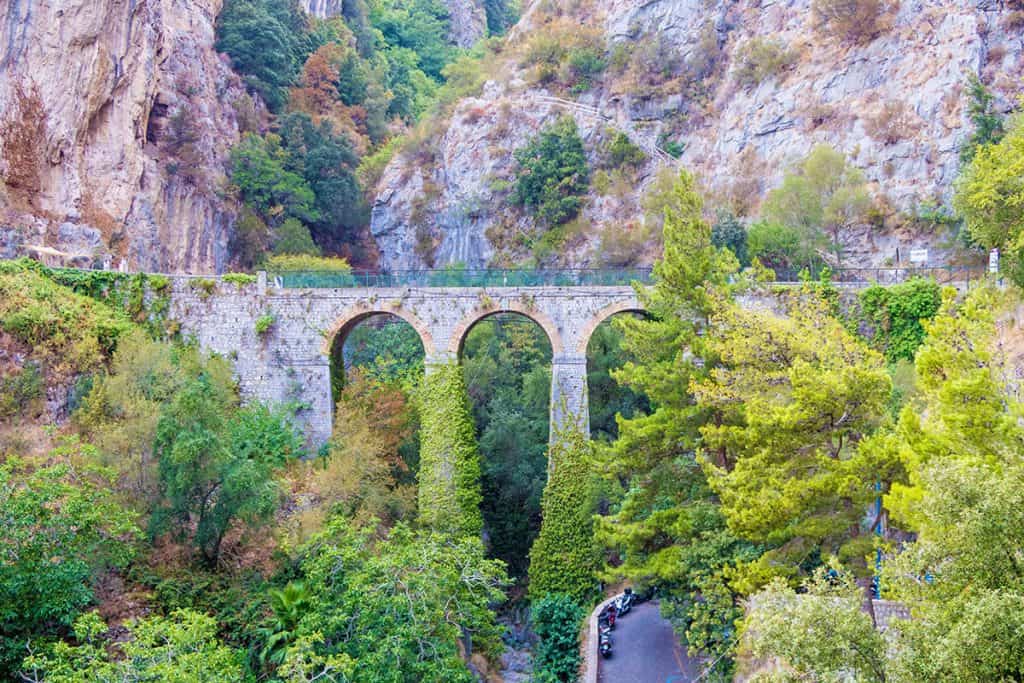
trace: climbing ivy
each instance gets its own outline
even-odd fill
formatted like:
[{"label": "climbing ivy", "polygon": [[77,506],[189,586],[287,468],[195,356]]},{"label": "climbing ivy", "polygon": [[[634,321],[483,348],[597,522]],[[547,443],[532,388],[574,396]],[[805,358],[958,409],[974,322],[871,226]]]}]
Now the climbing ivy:
[{"label": "climbing ivy", "polygon": [[432,366],[420,386],[419,402],[421,421],[421,438],[419,484],[419,511],[421,523],[440,532],[473,536],[481,535],[483,523],[479,507],[482,499],[480,488],[481,469],[473,419],[461,366],[455,363]]},{"label": "climbing ivy", "polygon": [[916,278],[887,287],[876,284],[862,291],[859,296],[857,312],[852,319],[852,324],[867,330],[868,340],[878,351],[882,352],[889,363],[894,363],[900,360],[913,360],[917,350],[926,337],[922,321],[933,318],[941,306],[941,289],[935,281]]},{"label": "climbing ivy", "polygon": [[132,321],[143,326],[155,339],[167,336],[168,322],[166,317],[170,307],[170,280],[166,276],[141,273],[131,274],[111,271],[52,268],[31,259],[24,258],[0,262],[0,274],[35,273],[74,292],[125,312]]},{"label": "climbing ivy", "polygon": [[588,604],[595,594],[598,557],[593,538],[593,528],[587,457],[589,445],[586,437],[575,424],[557,431],[549,450],[549,475],[542,499],[542,522],[540,532],[530,551],[529,592],[531,600],[538,600],[550,594],[560,593],[569,595],[581,605]]}]

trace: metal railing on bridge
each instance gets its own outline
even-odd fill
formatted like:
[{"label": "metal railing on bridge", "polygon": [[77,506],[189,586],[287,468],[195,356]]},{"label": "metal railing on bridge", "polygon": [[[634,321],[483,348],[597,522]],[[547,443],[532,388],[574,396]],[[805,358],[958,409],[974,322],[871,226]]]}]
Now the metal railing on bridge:
[{"label": "metal railing on bridge", "polygon": [[[939,285],[954,284],[968,285],[985,279],[988,275],[986,268],[975,266],[950,266],[926,267],[877,267],[829,269],[828,278],[837,285],[861,286],[873,284],[895,284],[917,278],[933,280]],[[781,270],[775,270],[775,282],[781,284],[791,284],[801,282],[801,272]],[[821,273],[816,273],[812,276],[816,279]]]},{"label": "metal railing on bridge", "polygon": [[[459,269],[368,271],[287,271],[270,273],[278,287],[290,288],[366,288],[425,287],[541,287],[628,286],[635,282],[649,285],[652,281],[652,269],[647,267],[631,268],[573,269]],[[916,278],[932,279],[941,285],[949,284],[968,285],[986,279],[986,268],[963,266],[940,266],[936,267],[913,267],[843,268],[829,271],[829,279],[837,285],[859,287],[875,284],[894,284]],[[781,285],[802,282],[801,273],[777,270],[774,282]]]},{"label": "metal railing on bridge", "polygon": [[573,287],[592,286],[628,286],[634,282],[651,283],[652,268],[621,268],[617,269],[466,269],[367,271],[289,271],[268,273],[281,286],[287,288],[387,288],[412,286],[423,287],[510,287],[569,286]]}]

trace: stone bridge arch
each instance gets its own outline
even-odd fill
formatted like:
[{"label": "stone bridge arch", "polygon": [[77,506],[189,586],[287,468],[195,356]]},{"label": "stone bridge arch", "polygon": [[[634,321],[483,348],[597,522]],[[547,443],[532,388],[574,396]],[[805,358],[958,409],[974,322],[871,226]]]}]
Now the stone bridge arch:
[{"label": "stone bridge arch", "polygon": [[461,361],[463,347],[469,331],[478,323],[492,316],[504,313],[514,313],[524,316],[539,326],[545,333],[551,346],[553,355],[564,353],[564,346],[559,328],[549,316],[539,309],[516,302],[506,302],[475,309],[467,315],[462,318],[452,331],[447,351],[450,357]]},{"label": "stone bridge arch", "polygon": [[590,340],[598,327],[613,316],[622,313],[634,313],[642,315],[648,315],[646,311],[635,302],[627,301],[619,301],[611,303],[595,313],[581,330],[577,337],[576,354],[586,356]]},{"label": "stone bridge arch", "polygon": [[377,306],[357,305],[346,309],[324,333],[324,339],[321,350],[325,356],[329,356],[337,339],[345,339],[352,330],[361,322],[375,315],[393,315],[407,322],[417,333],[423,345],[425,356],[429,358],[436,354],[433,336],[428,326],[421,321],[418,317],[399,306]]}]

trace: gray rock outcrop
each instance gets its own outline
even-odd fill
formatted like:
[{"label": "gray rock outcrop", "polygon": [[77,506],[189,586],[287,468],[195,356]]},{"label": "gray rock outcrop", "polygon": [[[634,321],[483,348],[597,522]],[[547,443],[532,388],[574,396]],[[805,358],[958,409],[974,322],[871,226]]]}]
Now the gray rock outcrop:
[{"label": "gray rock outcrop", "polygon": [[[811,0],[783,0],[743,3],[733,0],[600,0],[582,4],[576,22],[601,28],[613,54],[620,45],[622,55],[650,49],[672,72],[658,85],[636,84],[637,74],[608,69],[592,89],[576,97],[584,107],[574,111],[593,162],[599,128],[619,129],[647,151],[670,139],[682,146],[680,164],[696,172],[713,204],[734,206],[754,217],[765,193],[816,144],[832,145],[863,170],[879,203],[891,213],[912,213],[923,203],[947,204],[960,166],[959,149],[970,132],[965,85],[967,74],[979,74],[998,96],[1001,108],[1009,110],[1020,90],[1024,44],[1008,3],[947,0],[908,0],[891,4],[871,38],[857,44],[814,26]],[[384,267],[444,266],[449,263],[484,264],[501,254],[497,239],[534,229],[497,188],[507,187],[514,165],[510,152],[567,109],[546,105],[547,86],[537,85],[514,46],[534,39],[544,28],[544,4],[536,2],[525,8],[523,21],[510,35],[515,57],[499,64],[481,95],[462,102],[433,135],[434,163],[398,155],[384,173],[376,195],[371,228],[379,243]],[[561,250],[562,262],[585,266],[600,261],[605,250],[602,236],[644,220],[640,205],[629,198],[592,191],[577,234]],[[752,41],[773,42],[790,52],[788,63],[754,83],[744,83],[735,76],[740,53]],[[859,264],[879,265],[888,255],[862,244],[850,246]],[[666,160],[653,154],[631,191],[642,191]],[[696,64],[701,76],[689,83],[680,73]],[[598,111],[605,121],[596,123],[587,111]]]},{"label": "gray rock outcrop", "polygon": [[154,271],[207,272],[223,270],[234,208],[224,197],[224,166],[229,148],[239,139],[237,107],[254,108],[240,81],[214,49],[214,24],[222,0],[66,0],[9,0],[0,6],[0,226],[22,233],[16,244],[43,246],[73,256],[85,248],[98,258],[127,258],[131,267]]}]

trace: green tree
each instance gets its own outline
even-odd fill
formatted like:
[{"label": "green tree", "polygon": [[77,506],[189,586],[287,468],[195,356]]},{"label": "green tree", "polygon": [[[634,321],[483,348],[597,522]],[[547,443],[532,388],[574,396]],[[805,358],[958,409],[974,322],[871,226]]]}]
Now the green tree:
[{"label": "green tree", "polygon": [[718,248],[729,248],[742,266],[749,265],[747,231],[742,222],[731,213],[721,213],[712,228],[712,243]]},{"label": "green tree", "polygon": [[871,204],[863,174],[849,163],[843,154],[825,145],[816,146],[795,171],[786,174],[780,187],[771,190],[766,197],[762,214],[767,221],[784,225],[796,230],[805,249],[814,249],[828,245],[834,255],[836,264],[842,266],[842,237],[848,229],[863,220]]},{"label": "green tree", "polygon": [[286,102],[286,89],[293,81],[310,45],[306,39],[306,18],[296,0],[227,0],[217,20],[217,49],[229,55],[236,70],[245,75],[248,86],[259,93],[272,111],[279,111]]},{"label": "green tree", "polygon": [[429,368],[420,387],[419,406],[421,421],[421,445],[419,479],[419,503],[420,521],[427,527],[436,531],[463,536],[478,536],[483,525],[479,507],[481,500],[480,479],[481,469],[474,425],[466,391],[462,369],[456,362]]},{"label": "green tree", "polygon": [[795,280],[798,273],[805,269],[811,270],[821,261],[814,248],[804,242],[799,231],[786,225],[764,221],[758,221],[750,225],[747,237],[748,251],[751,260],[755,259],[763,265],[776,271],[778,278],[786,280]]},{"label": "green tree", "polygon": [[886,595],[910,609],[911,619],[890,621],[884,644],[859,608],[851,587],[838,588],[849,597],[837,596],[834,578],[823,584],[820,578],[801,596],[777,583],[751,600],[757,608],[746,624],[757,654],[781,657],[799,670],[826,679],[853,672],[862,680],[935,683],[952,680],[972,682],[1016,680],[1024,670],[1024,575],[1017,549],[1024,543],[1024,464],[1019,445],[1024,437],[1019,392],[1008,370],[995,322],[1006,304],[994,289],[980,288],[959,305],[953,291],[946,293],[941,311],[926,327],[929,334],[916,359],[920,391],[915,402],[905,407],[895,428],[883,430],[861,443],[860,450],[877,461],[899,458],[908,472],[908,483],[894,485],[886,501],[897,524],[916,534],[916,540],[891,550],[884,563],[880,585]]},{"label": "green tree", "polygon": [[92,683],[96,681],[109,681],[113,683],[128,683],[136,681],[174,681],[178,683],[212,683],[229,680],[244,680],[243,653],[217,642],[217,622],[210,617],[187,610],[179,610],[167,617],[155,616],[128,622],[129,639],[118,641],[116,646],[101,637],[109,629],[97,613],[91,612],[78,618],[74,623],[75,646],[61,641],[53,645],[44,653],[28,657],[23,664],[25,680],[52,683]]},{"label": "green tree", "polygon": [[539,640],[533,659],[534,673],[540,680],[567,681],[576,681],[580,666],[579,645],[580,624],[586,614],[573,596],[562,594],[549,594],[534,602],[531,611],[533,629]]},{"label": "green tree", "polygon": [[322,256],[322,251],[314,241],[308,228],[299,221],[293,218],[288,218],[276,231],[276,237],[273,247],[273,254],[278,255],[303,255]]},{"label": "green tree", "polygon": [[217,565],[224,536],[235,523],[256,524],[267,520],[276,509],[280,492],[272,474],[290,459],[302,453],[300,438],[286,418],[258,405],[242,409],[235,409],[236,397],[229,375],[208,360],[207,366],[190,379],[163,408],[156,432],[155,450],[159,461],[160,490],[163,500],[151,519],[151,532],[158,533],[173,531],[179,536],[187,536],[200,552],[203,560],[209,566]]},{"label": "green tree", "polygon": [[284,218],[292,217],[304,222],[314,222],[322,217],[316,207],[316,195],[301,174],[286,170],[288,155],[283,147],[279,136],[269,133],[264,139],[252,133],[246,133],[240,142],[231,150],[231,179],[244,202],[260,215],[267,223],[274,224]]},{"label": "green tree", "polygon": [[93,447],[71,443],[49,454],[50,464],[33,467],[31,463],[12,456],[0,465],[0,517],[5,527],[0,539],[0,673],[10,675],[27,651],[27,645],[33,638],[53,633],[56,628],[69,626],[82,609],[93,601],[95,580],[108,568],[124,566],[134,555],[133,541],[139,537],[135,515],[112,500],[109,491],[113,477],[112,472],[87,464],[96,457]]},{"label": "green tree", "polygon": [[703,472],[694,459],[706,413],[689,392],[690,382],[705,376],[708,369],[705,331],[716,298],[729,295],[728,279],[738,267],[734,257],[712,245],[710,227],[702,218],[702,204],[692,176],[683,172],[662,204],[665,208],[665,256],[655,264],[654,287],[637,292],[649,318],[621,317],[625,349],[631,360],[612,375],[622,384],[649,397],[652,412],[621,420],[618,440],[597,450],[596,465],[610,480],[625,482],[625,494],[613,502],[610,515],[597,518],[596,537],[618,560],[602,572],[608,580],[627,578],[639,583],[656,583],[664,589],[663,606],[671,613],[680,633],[691,630],[690,646],[720,656],[732,649],[733,595],[708,603],[703,597],[712,585],[723,585],[722,572],[749,555],[753,548],[732,536],[714,502]]},{"label": "green tree", "polygon": [[968,74],[967,85],[967,94],[969,98],[968,115],[975,129],[971,136],[963,145],[960,151],[961,163],[968,164],[973,160],[978,148],[999,143],[1006,134],[1004,120],[995,109],[995,97],[976,74]]},{"label": "green tree", "polygon": [[963,170],[955,185],[954,206],[965,220],[967,229],[974,241],[986,248],[998,248],[1006,252],[1012,278],[1019,284],[1024,282],[1024,244],[1021,239],[1021,230],[1024,225],[1024,125],[1020,114],[1010,120],[1006,136],[998,143],[979,147],[972,160]]},{"label": "green tree", "polygon": [[503,600],[504,571],[500,562],[485,559],[480,539],[427,532],[416,534],[399,524],[384,538],[374,538],[372,522],[360,528],[337,516],[308,544],[301,562],[302,578],[311,591],[311,608],[299,622],[299,640],[312,639],[305,657],[307,670],[324,670],[332,657],[353,661],[351,680],[357,683],[448,682],[470,682],[474,680],[460,654],[460,640],[473,651],[495,657],[501,650],[500,629],[489,604]]},{"label": "green tree", "polygon": [[804,580],[800,594],[780,579],[775,579],[750,600],[751,609],[744,621],[744,639],[753,657],[781,659],[792,671],[794,680],[878,682],[886,681],[886,642],[869,615],[861,610],[862,597],[856,584],[847,576],[829,577],[824,568],[819,568],[812,576]]},{"label": "green tree", "polygon": [[532,599],[539,599],[550,594],[568,594],[581,605],[588,604],[595,594],[597,586],[598,553],[593,538],[593,501],[590,492],[590,472],[588,458],[588,438],[576,426],[567,426],[564,430],[554,435],[549,452],[548,479],[542,498],[542,520],[540,532],[530,551],[529,592]]},{"label": "green tree", "polygon": [[589,169],[581,140],[574,120],[567,116],[542,131],[525,146],[515,151],[514,156],[518,165],[515,188],[512,197],[514,202],[527,208],[549,227],[559,225],[572,219],[580,212],[589,183]]},{"label": "green tree", "polygon": [[755,562],[743,568],[737,581],[754,589],[774,575],[798,575],[811,557],[837,556],[867,578],[865,559],[873,544],[869,533],[879,520],[862,529],[863,512],[876,495],[875,482],[889,482],[899,474],[898,465],[857,449],[858,443],[882,422],[892,385],[881,356],[848,333],[813,294],[806,290],[791,301],[785,318],[728,304],[713,314],[709,336],[710,353],[721,360],[708,377],[692,382],[691,387],[698,402],[713,417],[701,427],[702,441],[699,459],[733,534],[771,548]]},{"label": "green tree", "polygon": [[352,232],[363,224],[365,216],[362,193],[356,180],[355,171],[359,161],[347,137],[334,134],[327,121],[315,126],[309,116],[302,113],[293,113],[281,119],[280,135],[287,154],[285,164],[287,169],[303,177],[314,197],[314,213],[305,220],[311,221],[316,235],[322,240],[328,239],[352,241]]}]

